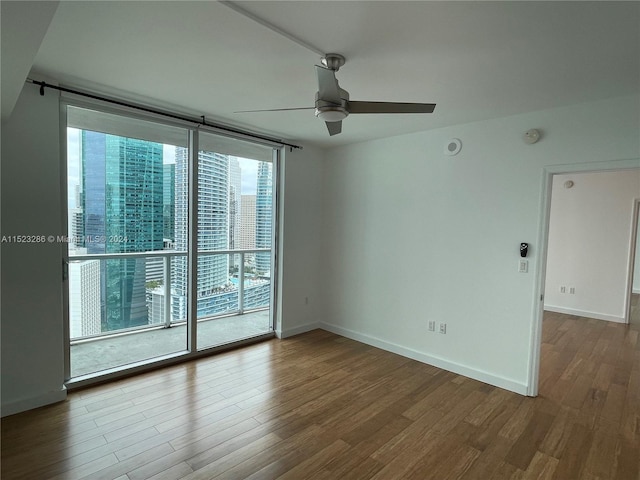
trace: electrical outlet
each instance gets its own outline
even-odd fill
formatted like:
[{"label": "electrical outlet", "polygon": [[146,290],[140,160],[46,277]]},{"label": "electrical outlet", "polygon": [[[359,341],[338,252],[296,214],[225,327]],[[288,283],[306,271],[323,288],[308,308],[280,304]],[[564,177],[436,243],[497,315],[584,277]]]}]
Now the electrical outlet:
[{"label": "electrical outlet", "polygon": [[435,321],[429,321],[428,324],[428,331],[435,331],[435,327],[436,323]]},{"label": "electrical outlet", "polygon": [[571,294],[575,294],[575,287],[570,287],[569,292]]},{"label": "electrical outlet", "polygon": [[440,323],[439,326],[439,333],[442,334],[446,334],[446,323]]},{"label": "electrical outlet", "polygon": [[560,293],[566,293],[566,286],[560,286]]}]

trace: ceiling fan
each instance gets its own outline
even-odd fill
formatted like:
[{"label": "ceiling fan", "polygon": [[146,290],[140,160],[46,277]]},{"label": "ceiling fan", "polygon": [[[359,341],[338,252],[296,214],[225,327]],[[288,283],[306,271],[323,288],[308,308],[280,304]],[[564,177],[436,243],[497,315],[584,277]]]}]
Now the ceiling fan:
[{"label": "ceiling fan", "polygon": [[339,86],[335,74],[345,63],[345,58],[341,55],[333,53],[326,55],[321,59],[323,66],[315,65],[318,82],[318,91],[315,95],[315,107],[290,108],[242,111],[237,113],[273,111],[285,111],[311,109],[315,109],[315,115],[325,121],[331,137],[342,132],[342,120],[351,114],[396,114],[419,113],[432,113],[436,105],[432,103],[408,103],[386,102],[351,101],[348,92]]}]

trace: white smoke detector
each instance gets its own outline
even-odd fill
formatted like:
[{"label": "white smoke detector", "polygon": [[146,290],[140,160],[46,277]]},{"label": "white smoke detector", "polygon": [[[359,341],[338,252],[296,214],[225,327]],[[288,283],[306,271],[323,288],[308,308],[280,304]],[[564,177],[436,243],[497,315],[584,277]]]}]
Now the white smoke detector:
[{"label": "white smoke detector", "polygon": [[526,132],[525,133],[523,139],[526,144],[533,144],[539,141],[539,140],[541,136],[539,130],[535,129],[531,129]]}]

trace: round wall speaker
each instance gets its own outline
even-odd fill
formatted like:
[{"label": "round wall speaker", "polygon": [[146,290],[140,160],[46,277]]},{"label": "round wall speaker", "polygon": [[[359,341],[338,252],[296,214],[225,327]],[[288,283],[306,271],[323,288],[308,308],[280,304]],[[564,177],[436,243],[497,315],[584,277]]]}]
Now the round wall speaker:
[{"label": "round wall speaker", "polygon": [[459,153],[461,149],[462,145],[461,141],[459,139],[455,138],[449,141],[445,147],[445,154],[450,155],[455,155]]}]

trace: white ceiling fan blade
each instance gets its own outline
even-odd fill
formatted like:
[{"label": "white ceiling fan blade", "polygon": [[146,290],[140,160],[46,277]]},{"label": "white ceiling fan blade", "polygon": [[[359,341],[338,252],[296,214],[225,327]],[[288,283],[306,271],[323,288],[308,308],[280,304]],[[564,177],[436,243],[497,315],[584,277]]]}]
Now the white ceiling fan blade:
[{"label": "white ceiling fan blade", "polygon": [[432,113],[436,106],[436,104],[428,103],[410,103],[388,102],[376,102],[354,101],[348,101],[347,108],[350,114],[372,114],[417,113]]},{"label": "white ceiling fan blade", "polygon": [[337,121],[339,122],[325,122],[330,135],[331,136],[341,133],[342,127],[342,121]]},{"label": "white ceiling fan blade", "polygon": [[336,105],[341,105],[342,101],[338,84],[334,71],[320,66],[316,65],[316,70],[318,81],[318,100],[332,103]]}]

